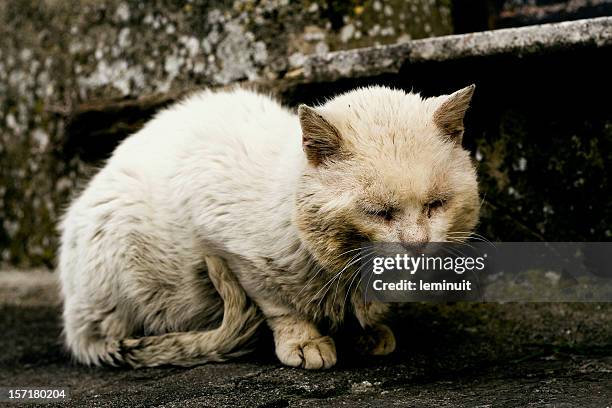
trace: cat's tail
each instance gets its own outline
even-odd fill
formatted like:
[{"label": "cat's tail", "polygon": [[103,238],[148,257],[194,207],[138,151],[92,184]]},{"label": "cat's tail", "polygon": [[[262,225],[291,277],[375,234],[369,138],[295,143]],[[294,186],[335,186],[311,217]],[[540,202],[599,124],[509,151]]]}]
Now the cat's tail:
[{"label": "cat's tail", "polygon": [[210,279],[220,295],[224,303],[224,313],[221,325],[215,329],[201,332],[195,331],[171,333],[132,339],[124,339],[119,341],[111,352],[113,362],[128,364],[134,368],[149,367],[164,365],[191,366],[209,362],[221,362],[233,357],[241,356],[251,351],[248,347],[254,338],[255,333],[263,320],[263,316],[247,297],[243,289],[222,259],[215,257],[207,257],[206,261]]}]

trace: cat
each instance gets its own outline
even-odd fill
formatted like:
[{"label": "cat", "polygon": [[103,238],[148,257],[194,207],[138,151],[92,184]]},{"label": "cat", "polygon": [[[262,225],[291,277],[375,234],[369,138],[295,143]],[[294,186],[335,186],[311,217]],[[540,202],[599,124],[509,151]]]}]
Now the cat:
[{"label": "cat", "polygon": [[65,344],[77,361],[89,365],[128,365],[135,368],[165,365],[187,366],[226,359],[246,353],[263,320],[272,330],[277,358],[285,365],[310,369],[329,368],[336,363],[336,347],[330,335],[349,315],[363,327],[362,339],[369,353],[383,356],[396,348],[393,332],[383,322],[389,305],[365,301],[356,278],[359,249],[364,242],[428,243],[470,233],[480,216],[476,169],[467,151],[462,148],[463,120],[474,90],[473,85],[448,95],[430,98],[380,86],[360,88],[337,96],[319,107],[299,106],[297,115],[265,95],[238,88],[227,91],[201,91],[163,111],[118,146],[106,164],[68,208],[60,224],[61,242],[58,266],[64,304],[63,316]]}]

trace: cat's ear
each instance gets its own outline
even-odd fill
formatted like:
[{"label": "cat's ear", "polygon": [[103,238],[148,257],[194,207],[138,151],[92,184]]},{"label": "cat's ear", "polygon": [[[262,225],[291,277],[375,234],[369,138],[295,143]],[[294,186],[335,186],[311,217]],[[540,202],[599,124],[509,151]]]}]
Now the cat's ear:
[{"label": "cat's ear", "polygon": [[339,131],[316,110],[303,104],[298,107],[298,114],[302,131],[302,146],[308,160],[312,165],[317,166],[321,164],[324,160],[338,153],[341,146],[341,139]]},{"label": "cat's ear", "polygon": [[433,118],[435,125],[439,127],[445,135],[460,145],[464,131],[464,117],[474,93],[475,85],[473,84],[445,97],[439,97],[444,99],[437,108],[434,113]]}]

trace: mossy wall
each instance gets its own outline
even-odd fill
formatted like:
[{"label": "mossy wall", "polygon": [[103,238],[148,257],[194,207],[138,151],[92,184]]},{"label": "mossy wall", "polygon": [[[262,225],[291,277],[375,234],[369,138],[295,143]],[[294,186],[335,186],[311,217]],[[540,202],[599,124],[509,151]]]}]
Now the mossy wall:
[{"label": "mossy wall", "polygon": [[[182,1],[160,0],[145,2],[133,0],[12,0],[0,2],[0,262],[20,266],[53,265],[57,241],[55,226],[70,196],[94,169],[77,151],[67,150],[66,119],[81,103],[106,98],[135,98],[156,93],[167,94],[209,85],[216,86],[246,80],[273,80],[285,77],[300,69],[306,55],[361,46],[395,43],[423,37],[452,33],[449,0],[368,1],[302,0],[239,0],[231,2],[198,0]],[[96,140],[91,146],[101,146],[103,157],[117,141]],[[91,130],[88,136],[92,139],[104,137]],[[95,122],[87,124],[89,129],[95,129]]]}]

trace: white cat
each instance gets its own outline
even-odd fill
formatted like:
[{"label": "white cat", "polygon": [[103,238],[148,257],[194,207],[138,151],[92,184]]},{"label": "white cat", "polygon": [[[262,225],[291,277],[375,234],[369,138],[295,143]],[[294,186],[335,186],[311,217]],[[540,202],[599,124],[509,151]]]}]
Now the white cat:
[{"label": "white cat", "polygon": [[299,117],[266,96],[243,90],[201,92],[161,112],[141,130],[125,140],[71,206],[63,218],[59,270],[64,300],[65,342],[78,361],[87,364],[127,364],[136,367],[171,364],[184,366],[225,359],[243,353],[263,317],[273,331],[277,356],[285,365],[327,369],[337,361],[333,338],[320,333],[318,325],[325,322],[332,330],[351,312],[362,325],[373,354],[388,354],[396,347],[392,331],[381,322],[387,307],[380,303],[364,303],[360,287],[354,281],[358,248],[364,241],[415,242],[444,241],[450,236],[471,231],[478,219],[479,205],[475,170],[467,152],[461,146],[463,119],[474,89],[472,85],[448,96],[424,99],[417,94],[381,87],[361,88],[334,98],[320,107],[299,106]]}]

